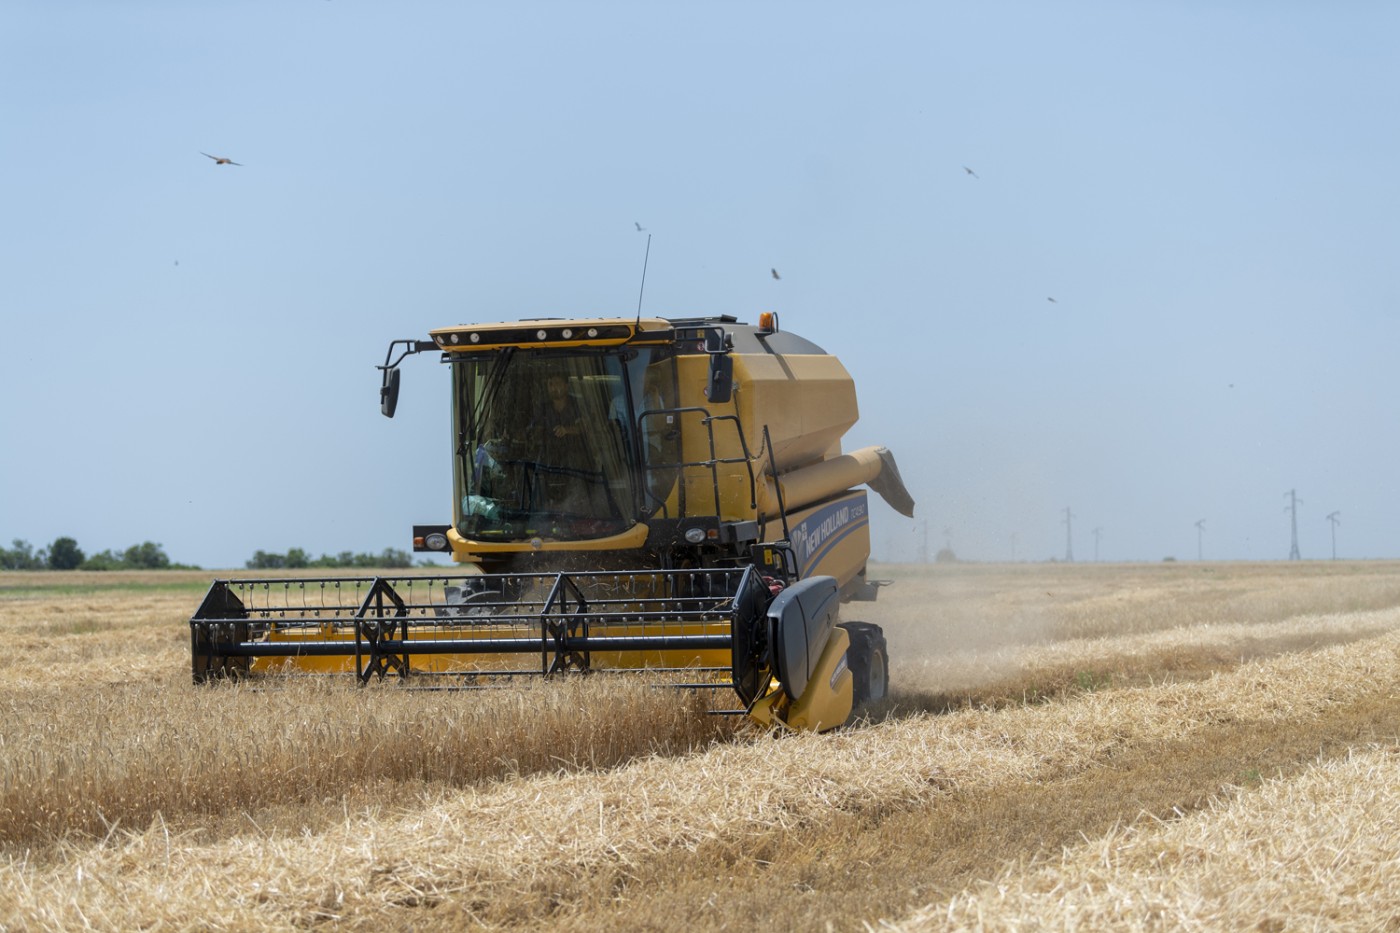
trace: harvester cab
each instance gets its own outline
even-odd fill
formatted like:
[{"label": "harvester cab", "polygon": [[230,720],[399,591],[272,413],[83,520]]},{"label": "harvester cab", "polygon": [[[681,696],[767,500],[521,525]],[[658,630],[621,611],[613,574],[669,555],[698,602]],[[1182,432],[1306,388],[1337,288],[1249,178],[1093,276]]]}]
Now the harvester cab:
[{"label": "harvester cab", "polygon": [[870,544],[866,484],[906,516],[914,509],[889,450],[876,446],[842,454],[839,440],[858,418],[853,381],[837,359],[764,315],[756,327],[730,317],[537,320],[440,328],[421,339],[393,340],[381,368],[381,412],[392,418],[400,395],[400,366],[409,355],[435,351],[451,371],[452,510],[450,523],[414,526],[414,551],[451,555],[457,573],[388,578],[216,581],[191,623],[196,682],[281,668],[354,672],[360,677],[430,675],[473,681],[500,676],[609,669],[644,670],[734,690],[745,711],[762,722],[819,730],[837,727],[887,689],[888,651],[879,626],[838,620],[840,603],[876,592],[864,577]]}]

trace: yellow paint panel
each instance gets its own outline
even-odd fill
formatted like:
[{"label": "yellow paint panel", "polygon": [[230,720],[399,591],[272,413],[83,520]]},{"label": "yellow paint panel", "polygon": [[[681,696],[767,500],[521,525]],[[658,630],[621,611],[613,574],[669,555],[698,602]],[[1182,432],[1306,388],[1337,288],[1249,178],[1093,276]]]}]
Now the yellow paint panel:
[{"label": "yellow paint panel", "polygon": [[849,637],[845,629],[838,626],[834,630],[801,697],[792,702],[785,719],[787,725],[796,730],[812,729],[818,731],[827,731],[841,726],[849,717],[853,707],[853,676],[847,665],[847,650],[849,646]]},{"label": "yellow paint panel", "polygon": [[593,539],[566,540],[560,541],[542,538],[538,548],[532,546],[529,541],[495,542],[483,542],[463,538],[455,528],[449,528],[447,535],[452,548],[454,560],[461,562],[474,561],[475,555],[563,551],[592,551],[625,550],[640,548],[648,536],[648,526],[638,523],[622,534]]},{"label": "yellow paint panel", "polygon": [[[411,671],[421,673],[464,673],[512,670],[543,671],[542,650],[552,662],[554,650],[542,641],[540,651],[506,654],[474,654],[468,651],[454,654],[416,655],[409,651]],[[640,670],[652,668],[730,667],[731,653],[724,649],[658,651],[592,652],[590,659],[591,668],[601,670]],[[346,673],[355,671],[355,658],[351,657],[260,657],[252,659],[251,670],[259,673],[286,670],[320,673]],[[592,626],[589,633],[594,636],[729,635],[729,624],[671,624],[667,625]],[[483,625],[449,627],[428,631],[409,631],[409,642],[418,639],[449,638],[467,640],[512,637],[531,637],[539,633],[518,627]],[[354,630],[347,626],[325,626],[313,632],[298,630],[269,632],[267,641],[292,645],[298,641],[343,642],[353,651]]]}]

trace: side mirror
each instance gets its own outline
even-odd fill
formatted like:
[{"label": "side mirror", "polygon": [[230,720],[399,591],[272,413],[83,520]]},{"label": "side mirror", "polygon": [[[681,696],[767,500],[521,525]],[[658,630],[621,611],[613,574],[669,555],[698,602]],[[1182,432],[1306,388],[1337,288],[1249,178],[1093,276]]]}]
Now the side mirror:
[{"label": "side mirror", "polygon": [[396,367],[387,367],[384,371],[383,383],[381,387],[381,412],[386,417],[391,418],[395,415],[399,392],[401,371]]}]

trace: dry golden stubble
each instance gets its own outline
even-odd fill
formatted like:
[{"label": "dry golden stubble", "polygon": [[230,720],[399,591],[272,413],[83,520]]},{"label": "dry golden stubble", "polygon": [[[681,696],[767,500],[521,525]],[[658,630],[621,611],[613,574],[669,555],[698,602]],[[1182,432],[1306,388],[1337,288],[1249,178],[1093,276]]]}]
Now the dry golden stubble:
[{"label": "dry golden stubble", "polygon": [[[440,784],[413,780],[395,789],[401,793],[399,799],[388,793],[357,797],[350,812],[343,812],[349,797],[329,798],[307,803],[265,807],[258,811],[257,819],[251,819],[236,811],[230,811],[226,816],[208,821],[211,825],[200,833],[182,831],[178,822],[156,821],[150,830],[132,835],[120,828],[105,847],[93,847],[76,840],[55,850],[36,853],[17,875],[11,875],[15,890],[42,888],[51,881],[43,866],[50,863],[82,866],[87,865],[95,871],[112,865],[102,861],[102,851],[149,837],[153,840],[164,838],[173,840],[167,850],[176,863],[201,858],[198,853],[210,848],[227,856],[219,843],[223,833],[233,833],[228,839],[240,839],[252,834],[257,839],[282,839],[300,834],[303,828],[324,829],[305,838],[322,841],[310,849],[318,849],[343,829],[346,836],[354,835],[366,827],[386,844],[388,851],[393,852],[395,841],[393,835],[379,836],[378,829],[394,819],[396,814],[421,811],[424,803],[442,795],[449,800],[454,792]],[[982,580],[983,591],[967,596],[968,618],[976,615],[975,598],[983,599],[987,618],[993,621],[1006,617],[1007,612],[1024,612],[1044,601],[1053,607],[1055,598],[1064,599],[1066,611],[1085,600],[1092,604],[1095,597],[1094,587],[1109,586],[1113,575],[1089,571],[1081,576],[1068,572],[1069,568],[1052,568],[1053,572],[1040,576],[1035,574],[1013,575],[1018,586],[1003,592],[996,587],[988,588]],[[1255,621],[1267,620],[1271,613],[1286,618],[1298,615],[1311,607],[1332,607],[1344,603],[1348,596],[1336,590],[1335,579],[1346,581],[1345,573],[1321,573],[1315,565],[1304,565],[1283,576],[1260,572],[1250,566],[1239,570],[1246,590],[1253,586],[1266,587],[1276,590],[1291,590],[1297,599],[1274,598],[1260,602],[1261,609],[1252,609],[1249,618]],[[464,907],[470,913],[474,900],[453,895],[451,872],[441,877],[430,873],[409,885],[423,896],[407,893],[398,898],[380,898],[379,894],[360,899],[353,884],[348,886],[338,881],[324,889],[309,916],[319,916],[330,912],[366,921],[378,916],[402,916],[402,907],[411,903],[425,904],[434,899],[452,898],[451,902]],[[501,903],[501,896],[514,892],[522,905],[553,898],[551,878],[559,876],[545,846],[545,859],[530,869],[531,883],[522,887],[507,862],[504,873],[487,871],[481,876],[479,890],[489,903]],[[162,622],[156,628],[162,639],[169,639],[159,651],[171,651],[177,658],[178,675],[171,675],[170,686],[171,691],[189,689],[183,672],[188,664],[185,620],[190,606],[180,605],[162,613]],[[621,867],[625,872],[628,858],[649,859],[646,846],[639,850],[625,840],[611,849],[607,855],[592,857],[567,876],[576,879],[577,884],[587,885],[594,876],[601,878]],[[902,592],[907,595],[911,590],[902,584],[885,591],[878,609],[893,610],[892,633],[904,622],[918,627],[924,624],[913,614],[926,604],[921,600],[891,600],[886,597]],[[1371,567],[1364,567],[1353,573],[1349,583],[1362,593],[1359,603],[1382,601],[1386,598],[1385,573],[1394,576],[1394,567],[1389,567],[1384,574]],[[753,839],[761,846],[763,840],[773,838],[761,826],[737,836],[725,827],[727,822],[719,820],[720,830],[696,847],[697,851],[707,846],[717,847],[722,850],[734,848],[745,850]],[[308,914],[302,912],[305,901],[290,894],[285,903],[291,913],[260,910],[244,917],[260,924],[271,923],[278,925],[303,922]],[[146,861],[135,859],[120,865],[130,865],[135,873],[129,877],[121,869],[113,883],[125,888],[134,897],[139,886],[152,878]],[[56,903],[65,904],[50,917],[66,918],[66,924],[71,926],[74,916],[86,916],[94,910],[100,913],[107,909],[104,905],[77,898],[69,905],[60,898]],[[786,789],[779,793],[769,811],[775,813],[780,826],[801,826],[804,818],[791,812],[793,805],[785,798]],[[116,660],[124,662],[132,680],[137,683],[144,682],[150,673],[141,666],[150,656],[137,653],[123,657],[117,650]],[[896,794],[873,804],[861,799],[846,802],[847,812],[869,812],[868,806],[886,809],[903,805]],[[1126,625],[1128,629],[1146,624],[1146,628],[1165,623],[1170,627],[1188,616],[1158,615]],[[34,685],[44,682],[41,678],[26,682],[26,688],[39,693],[61,693],[70,688],[78,688],[81,680],[64,681],[67,687],[55,688],[51,678],[47,690]],[[123,668],[111,664],[110,651],[96,656],[102,664],[102,677],[116,677],[119,684],[126,675],[110,673]],[[935,777],[929,787],[956,793],[965,786],[950,777]],[[996,753],[987,766],[994,769],[1005,764],[1015,764],[1015,757],[1003,750]],[[227,884],[216,875],[196,874],[199,885],[217,889]],[[138,898],[114,915],[128,918],[140,916],[141,904]],[[1143,579],[1143,585],[1154,582],[1170,591],[1171,580],[1149,571]],[[51,641],[88,638],[100,633],[96,630],[84,631],[80,628]],[[1046,768],[1028,770],[1029,779],[1040,779],[1056,773],[1053,765],[1047,763]],[[789,762],[792,778],[800,783],[805,773],[799,762]],[[1218,714],[1204,720],[1204,728],[1230,721],[1228,715]],[[907,652],[895,658],[895,684],[900,682],[900,663],[911,659]],[[718,767],[727,770],[728,765],[714,766],[710,755],[699,755],[702,770]],[[1117,745],[1106,746],[1109,754],[1131,743],[1134,730],[1129,728],[1128,737]],[[1250,602],[1236,594],[1227,595],[1236,607],[1248,608]],[[140,644],[146,633],[136,632],[123,639],[122,643]],[[552,787],[545,790],[536,790],[547,802],[562,791]],[[766,774],[752,780],[744,779],[744,786],[762,787],[765,782]],[[822,744],[806,752],[806,756],[819,755],[832,744]],[[1132,651],[1131,639],[1124,639],[1115,650]],[[626,791],[622,791],[617,807],[629,806]],[[402,883],[401,872],[388,872],[386,877],[393,876],[395,885]],[[1115,690],[1100,694],[1097,699],[1111,695],[1125,695],[1130,692]],[[492,843],[488,838],[474,843],[488,851]],[[241,875],[245,866],[235,858],[231,863]],[[785,760],[775,755],[771,764],[778,767],[784,766]],[[203,922],[224,923],[205,912]],[[72,670],[81,677],[84,665],[75,663]],[[310,818],[306,811],[318,809],[322,817]],[[141,826],[140,821],[122,822],[121,827]],[[325,814],[337,810],[342,814],[333,821]],[[881,767],[878,756],[868,756],[874,766]],[[178,926],[177,914],[171,913],[166,916]],[[235,919],[224,925],[238,928],[240,921]],[[978,786],[975,780],[964,785],[974,791]],[[1008,780],[1015,780],[1019,771],[1008,772]],[[886,621],[879,614],[868,616],[877,621]],[[450,837],[442,842],[450,848],[454,844]],[[60,651],[54,662],[61,663],[64,652]],[[301,875],[292,871],[287,877],[300,879]],[[1144,605],[1153,606],[1156,601],[1143,599]],[[1302,586],[1299,581],[1310,581],[1317,585]],[[250,714],[250,721],[258,721],[255,711]],[[943,717],[951,725],[957,717]],[[270,889],[265,886],[260,889],[266,897]],[[1072,623],[1075,618],[1071,612],[1065,617]],[[828,803],[842,799],[826,796]],[[772,744],[763,739],[759,744],[766,747]],[[758,766],[761,773],[765,763],[760,760]],[[956,756],[949,756],[949,762],[956,763]],[[113,607],[110,602],[102,608],[109,610]],[[32,919],[39,914],[23,913]],[[632,768],[623,768],[624,773],[632,773]],[[899,724],[886,724],[882,729]],[[1191,581],[1181,578],[1183,585]],[[1057,706],[1074,704],[1052,704],[1052,708]],[[171,624],[173,633],[165,628]],[[1073,631],[1068,626],[1062,631]],[[93,676],[89,667],[87,676]],[[9,696],[9,690],[0,695]],[[861,776],[854,779],[860,784]],[[504,902],[511,903],[508,895]],[[517,782],[502,785],[508,787]]]},{"label": "dry golden stubble", "polygon": [[155,682],[74,689],[0,692],[0,843],[9,849],[46,845],[66,835],[102,835],[112,826],[143,827],[159,814],[176,828],[240,824],[243,813],[262,826],[268,814],[285,821],[279,828],[296,832],[316,819],[317,808],[399,803],[440,788],[511,779],[534,773],[611,767],[640,755],[686,753],[732,734],[733,719],[706,715],[718,699],[709,692],[665,690],[643,680],[576,680],[517,684],[505,689],[450,693],[405,691],[390,682],[359,689],[352,678],[278,678],[258,684],[194,688],[185,677],[166,676]]},{"label": "dry golden stubble", "polygon": [[[913,910],[955,895],[978,880],[997,876],[1003,866],[1046,857],[1140,819],[1193,813],[1218,795],[1233,796],[1236,784],[1256,785],[1260,775],[1295,774],[1316,756],[1331,757],[1395,737],[1395,723],[1400,721],[1400,698],[1373,693],[1354,702],[1330,706],[1307,719],[1209,723],[1178,743],[1142,745],[1126,742],[1108,758],[1065,779],[1008,780],[991,787],[959,789],[913,806],[830,811],[820,821],[767,835],[740,848],[721,843],[633,865],[609,885],[603,869],[585,885],[554,888],[554,896],[569,908],[550,916],[551,927],[568,930],[617,929],[733,929],[761,916],[780,929],[866,929],[879,918],[906,917]],[[450,903],[434,916],[442,921],[432,929],[450,929]]]},{"label": "dry golden stubble", "polygon": [[[325,832],[303,835],[272,829],[203,844],[185,837],[168,844],[162,826],[114,837],[101,845],[71,845],[52,854],[47,865],[13,863],[0,873],[0,890],[28,893],[3,907],[14,915],[56,924],[82,916],[115,926],[195,918],[234,925],[311,922],[325,916],[364,921],[396,915],[411,905],[451,904],[470,913],[497,904],[528,904],[538,919],[561,906],[541,903],[541,884],[550,889],[616,878],[616,871],[680,848],[722,847],[741,852],[780,831],[820,824],[829,813],[918,806],[951,794],[989,793],[1012,785],[1068,781],[1130,750],[1176,749],[1227,724],[1237,727],[1307,721],[1381,690],[1400,675],[1400,635],[1388,634],[1368,641],[1256,662],[1202,682],[1081,695],[1072,702],[902,720],[832,736],[799,736],[716,747],[686,758],[648,758],[608,772],[540,776],[458,791],[441,791],[404,810],[354,814]],[[148,891],[198,891],[200,897],[183,902],[150,899]],[[248,879],[244,885],[220,884],[229,877]]]},{"label": "dry golden stubble", "polygon": [[1400,748],[1391,743],[1320,762],[1289,778],[1263,781],[1250,789],[1217,800],[1204,811],[1178,819],[1137,821],[1068,849],[1059,856],[1010,867],[995,878],[879,929],[912,931],[977,929],[994,930],[1061,929],[1104,930],[1271,930],[1314,929],[1360,931],[1395,928],[1400,907]]},{"label": "dry golden stubble", "polygon": [[94,595],[44,596],[22,599],[0,599],[0,642],[6,646],[8,662],[0,665],[0,697],[9,692],[87,690],[98,684],[165,682],[174,673],[188,669],[190,599],[186,594],[110,592]]}]

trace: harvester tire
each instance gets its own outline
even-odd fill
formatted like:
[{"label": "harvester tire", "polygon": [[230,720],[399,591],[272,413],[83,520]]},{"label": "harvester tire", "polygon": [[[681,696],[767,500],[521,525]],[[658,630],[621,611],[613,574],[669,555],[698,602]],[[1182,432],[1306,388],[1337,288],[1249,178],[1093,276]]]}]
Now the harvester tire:
[{"label": "harvester tire", "polygon": [[847,655],[849,668],[853,675],[853,691],[854,713],[858,714],[863,708],[884,699],[888,692],[889,663],[886,639],[880,627],[870,623],[852,621],[839,623],[847,631],[850,641]]}]

